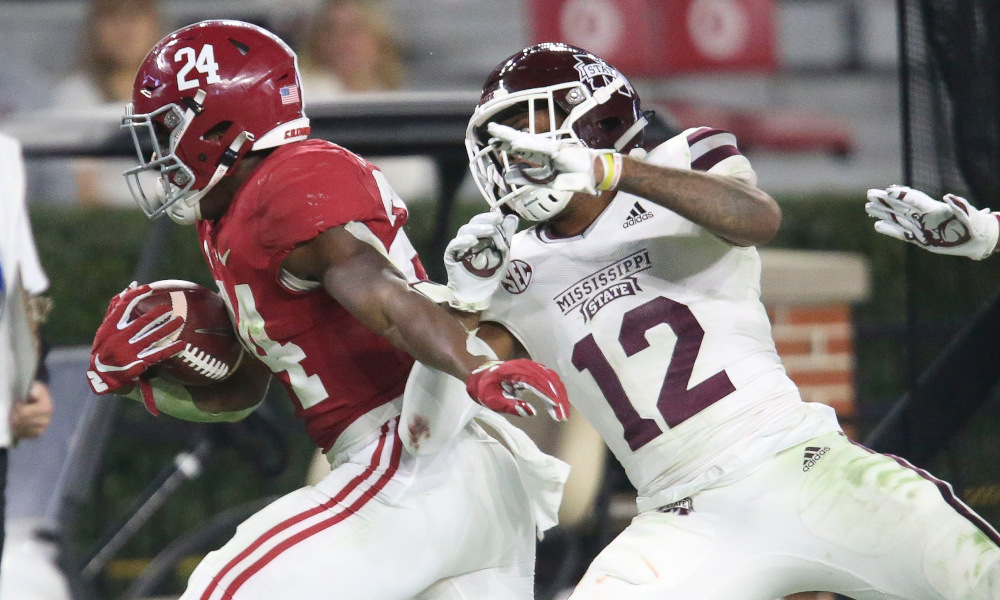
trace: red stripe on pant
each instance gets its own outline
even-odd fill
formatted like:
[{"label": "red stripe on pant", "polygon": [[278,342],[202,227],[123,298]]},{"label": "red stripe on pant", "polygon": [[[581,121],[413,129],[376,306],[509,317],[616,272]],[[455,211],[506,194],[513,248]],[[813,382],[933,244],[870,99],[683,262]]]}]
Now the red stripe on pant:
[{"label": "red stripe on pant", "polygon": [[[349,482],[337,495],[326,502],[285,520],[267,531],[230,561],[223,568],[211,581],[201,596],[201,600],[208,600],[219,586],[221,581],[228,573],[257,549],[280,533],[305,520],[332,508],[342,501],[353,492],[376,471],[381,460],[384,447],[390,432],[390,424],[386,423],[381,429],[379,441],[371,462],[365,470]],[[398,467],[400,444],[396,444],[392,451],[390,462],[386,472],[375,484],[378,488],[373,493],[370,489],[361,496],[366,501],[382,488]],[[230,598],[235,589],[230,591],[231,584],[223,593],[223,598]],[[346,510],[352,512],[359,509],[353,505]],[[250,567],[256,572],[260,567],[254,568],[255,564]],[[250,576],[245,574],[243,581]],[[339,513],[335,519],[345,513]],[[273,560],[273,555],[267,561]]]},{"label": "red stripe on pant", "polygon": [[401,454],[402,445],[396,435],[397,442],[392,449],[392,453],[390,465],[374,485],[363,493],[353,504],[333,517],[310,527],[287,539],[274,547],[230,583],[223,593],[223,598],[227,600],[232,599],[239,588],[251,577],[284,551],[298,543],[340,522],[354,514],[366,505],[385,486],[395,473],[398,467]]}]

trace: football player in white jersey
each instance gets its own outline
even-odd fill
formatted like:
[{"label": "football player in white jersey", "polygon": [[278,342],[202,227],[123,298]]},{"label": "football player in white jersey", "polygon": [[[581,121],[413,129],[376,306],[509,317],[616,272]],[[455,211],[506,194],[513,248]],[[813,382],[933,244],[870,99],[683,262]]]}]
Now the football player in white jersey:
[{"label": "football player in white jersey", "polygon": [[[490,74],[466,134],[472,172],[500,224],[500,212],[514,212],[532,224],[512,239],[508,267],[480,320],[478,334],[500,358],[527,355],[561,373],[572,403],[599,431],[638,491],[638,516],[591,564],[571,599],[769,600],[798,592],[831,591],[858,599],[983,600],[1000,597],[1000,535],[954,496],[950,486],[896,458],[877,454],[846,439],[831,408],[803,401],[777,355],[766,313],[759,299],[760,259],[754,246],[768,242],[780,227],[780,209],[769,195],[755,187],[756,175],[731,134],[706,127],[687,130],[655,148],[642,148],[644,118],[634,89],[618,71],[593,54],[564,44],[548,43],[527,48],[507,59]],[[474,256],[462,262],[472,271],[479,260]]]},{"label": "football player in white jersey", "polygon": [[933,253],[962,256],[981,261],[996,252],[1000,243],[1000,213],[992,212],[988,209],[978,210],[964,198],[948,193],[939,202],[922,191],[905,186],[895,185],[883,189],[870,189],[867,193],[868,201],[865,206],[867,213],[876,220],[874,228],[879,233],[912,243]]}]

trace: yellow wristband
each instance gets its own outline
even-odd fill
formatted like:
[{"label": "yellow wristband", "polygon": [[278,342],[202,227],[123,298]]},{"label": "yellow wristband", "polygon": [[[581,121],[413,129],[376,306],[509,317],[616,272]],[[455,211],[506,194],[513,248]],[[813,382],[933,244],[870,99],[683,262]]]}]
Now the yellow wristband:
[{"label": "yellow wristband", "polygon": [[620,154],[611,152],[600,155],[604,170],[604,176],[597,188],[602,191],[612,189],[617,186],[620,180],[622,171],[622,158]]}]

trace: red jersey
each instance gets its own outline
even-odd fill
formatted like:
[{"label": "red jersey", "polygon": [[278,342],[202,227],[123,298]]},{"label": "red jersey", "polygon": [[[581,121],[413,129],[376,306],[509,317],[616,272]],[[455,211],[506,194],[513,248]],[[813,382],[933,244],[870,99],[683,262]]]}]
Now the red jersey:
[{"label": "red jersey", "polygon": [[408,217],[405,206],[376,167],[346,149],[322,140],[308,140],[281,146],[265,159],[238,190],[224,216],[216,221],[199,221],[198,229],[203,255],[235,320],[242,343],[270,368],[286,389],[314,442],[326,452],[345,428],[363,414],[400,396],[414,359],[360,323],[316,282],[302,281],[282,271],[282,262],[292,249],[328,229],[354,221],[362,223],[381,241],[393,262],[411,280],[427,278],[402,228]]}]

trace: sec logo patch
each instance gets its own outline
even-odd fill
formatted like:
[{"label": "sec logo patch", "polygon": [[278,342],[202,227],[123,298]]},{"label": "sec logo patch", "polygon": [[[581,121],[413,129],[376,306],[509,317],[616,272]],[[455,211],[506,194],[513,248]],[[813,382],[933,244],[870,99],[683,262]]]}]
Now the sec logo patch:
[{"label": "sec logo patch", "polygon": [[519,294],[525,291],[530,283],[532,278],[532,269],[529,264],[521,260],[514,260],[509,263],[508,269],[501,281],[502,287],[508,292],[512,294]]}]

